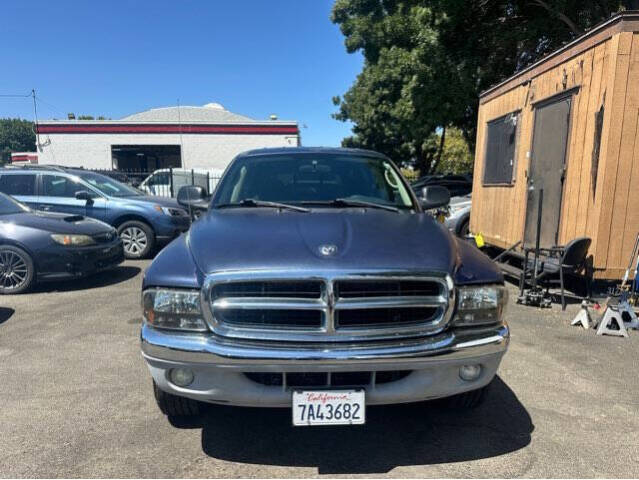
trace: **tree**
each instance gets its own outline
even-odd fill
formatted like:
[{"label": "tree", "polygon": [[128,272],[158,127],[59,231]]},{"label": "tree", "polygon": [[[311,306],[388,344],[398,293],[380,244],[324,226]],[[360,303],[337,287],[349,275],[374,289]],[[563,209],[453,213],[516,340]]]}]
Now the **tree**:
[{"label": "tree", "polygon": [[335,0],[331,18],[340,28],[345,37],[345,45],[348,52],[360,51],[364,57],[364,66],[351,88],[341,97],[335,97],[334,102],[339,108],[334,118],[354,121],[353,136],[345,139],[343,145],[378,149],[401,162],[412,163],[425,174],[441,167],[443,150],[432,143],[434,133],[453,127],[459,128],[473,152],[479,93],[554,50],[619,10],[639,7],[637,0]]},{"label": "tree", "polygon": [[474,165],[474,158],[470,151],[468,144],[465,139],[461,130],[455,127],[449,127],[447,130],[443,149],[441,155],[441,160],[436,170],[444,173],[461,174],[472,173]]},{"label": "tree", "polygon": [[333,98],[340,110],[333,116],[340,120],[352,120],[355,124],[353,130],[354,136],[343,140],[344,146],[358,146],[382,151],[400,163],[411,163],[424,174],[430,172],[436,162],[439,148],[428,141],[438,128],[447,126],[451,110],[459,108],[454,95],[443,94],[452,79],[449,75],[451,69],[445,67],[447,61],[439,44],[437,33],[433,27],[436,22],[432,9],[418,4],[424,2],[392,2],[356,0],[338,0],[333,7],[332,20],[339,24],[346,37],[345,43],[349,52],[361,50],[365,59],[364,68],[349,91],[341,98]]},{"label": "tree", "polygon": [[14,118],[5,118],[0,120],[0,154],[3,163],[10,162],[10,156],[12,152],[25,151],[36,151],[36,138],[33,126],[33,122],[26,120]]}]

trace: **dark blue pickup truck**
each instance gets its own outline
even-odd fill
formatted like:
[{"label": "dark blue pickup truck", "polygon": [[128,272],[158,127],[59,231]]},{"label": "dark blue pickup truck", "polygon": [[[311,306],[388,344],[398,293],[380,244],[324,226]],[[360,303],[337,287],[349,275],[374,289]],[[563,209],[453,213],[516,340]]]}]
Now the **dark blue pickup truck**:
[{"label": "dark blue pickup truck", "polygon": [[363,150],[300,148],[254,150],[235,157],[219,183],[206,214],[158,255],[145,274],[142,296],[144,322],[141,333],[142,352],[150,370],[158,406],[167,415],[197,414],[206,404],[291,408],[293,425],[364,424],[367,406],[449,397],[454,406],[476,406],[495,374],[509,343],[509,330],[502,317],[507,298],[502,276],[489,259],[473,246],[453,236],[426,211],[446,204],[450,196],[439,187],[429,187],[420,203],[394,164],[383,155]]}]

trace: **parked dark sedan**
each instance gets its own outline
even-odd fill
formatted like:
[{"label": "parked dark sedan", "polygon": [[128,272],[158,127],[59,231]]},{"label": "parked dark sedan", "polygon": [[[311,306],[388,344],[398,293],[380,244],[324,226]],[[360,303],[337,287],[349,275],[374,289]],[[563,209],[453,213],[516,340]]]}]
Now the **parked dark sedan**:
[{"label": "parked dark sedan", "polygon": [[11,197],[0,193],[0,294],[21,293],[26,291],[39,281],[74,278],[97,272],[117,265],[124,260],[123,244],[114,228],[100,221],[77,215],[35,212]]}]

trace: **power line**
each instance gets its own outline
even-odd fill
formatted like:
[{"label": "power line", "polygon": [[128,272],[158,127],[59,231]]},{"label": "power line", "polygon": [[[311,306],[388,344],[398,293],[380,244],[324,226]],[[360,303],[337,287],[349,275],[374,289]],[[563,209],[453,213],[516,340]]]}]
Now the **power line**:
[{"label": "power line", "polygon": [[15,94],[0,94],[0,97],[5,98],[27,98],[32,96],[32,94],[30,93],[25,95]]},{"label": "power line", "polygon": [[36,95],[36,97],[37,101],[49,107],[51,110],[60,114],[65,115],[62,110],[58,107],[54,105],[49,102],[45,101],[40,97]]}]

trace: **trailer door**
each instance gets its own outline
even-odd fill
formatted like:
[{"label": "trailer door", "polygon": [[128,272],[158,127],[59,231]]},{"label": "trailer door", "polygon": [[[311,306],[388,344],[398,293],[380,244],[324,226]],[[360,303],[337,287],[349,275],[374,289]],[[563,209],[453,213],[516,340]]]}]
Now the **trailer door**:
[{"label": "trailer door", "polygon": [[527,181],[527,205],[524,241],[527,246],[535,246],[538,218],[538,209],[540,192],[543,188],[542,215],[540,229],[540,247],[545,248],[557,245],[561,207],[571,106],[572,96],[566,96],[560,99],[540,104],[535,107],[535,117],[532,149]]}]

